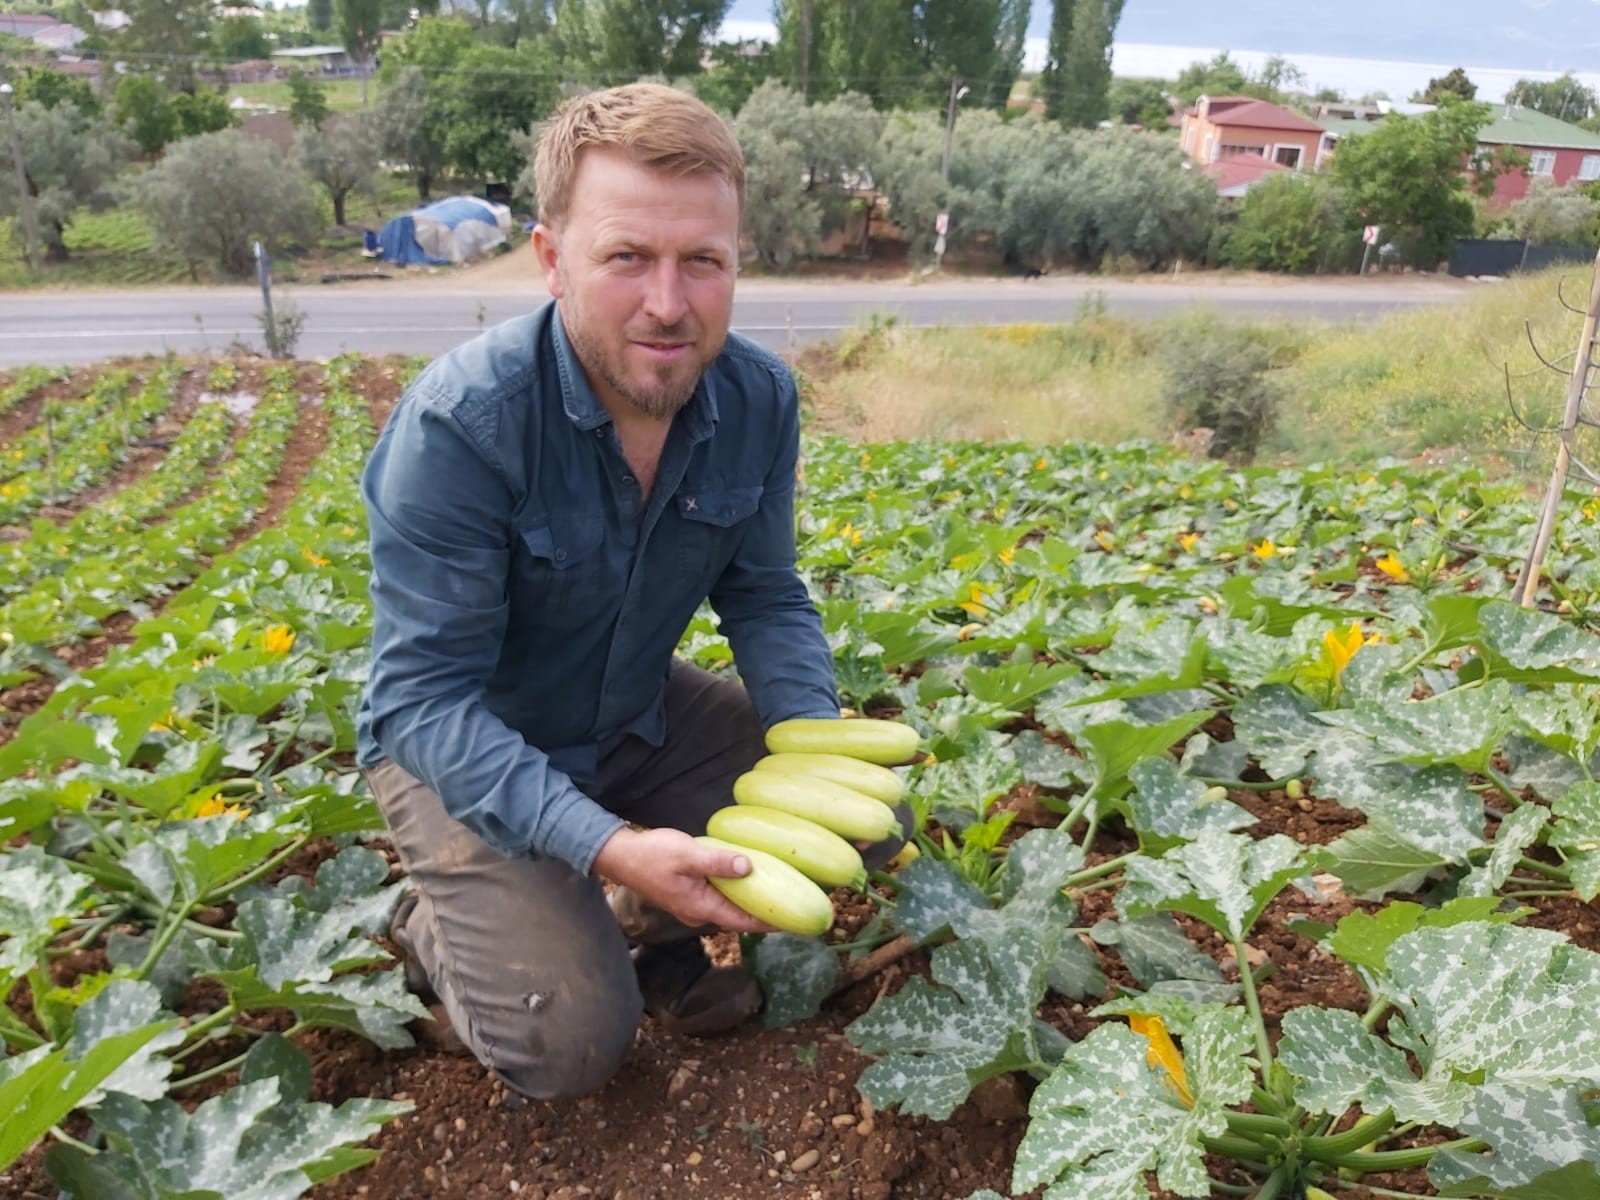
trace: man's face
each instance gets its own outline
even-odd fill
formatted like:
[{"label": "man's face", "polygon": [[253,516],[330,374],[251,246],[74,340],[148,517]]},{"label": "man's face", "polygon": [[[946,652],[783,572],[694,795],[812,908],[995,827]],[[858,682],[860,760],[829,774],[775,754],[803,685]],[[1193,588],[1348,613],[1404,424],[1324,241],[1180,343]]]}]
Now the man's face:
[{"label": "man's face", "polygon": [[589,149],[580,157],[569,209],[557,231],[542,225],[534,233],[535,246],[571,341],[600,400],[615,416],[619,402],[653,419],[669,418],[686,404],[704,370],[720,352],[728,331],[738,258],[739,212],[737,196],[731,184],[709,173],[677,177],[640,166],[618,151]]}]

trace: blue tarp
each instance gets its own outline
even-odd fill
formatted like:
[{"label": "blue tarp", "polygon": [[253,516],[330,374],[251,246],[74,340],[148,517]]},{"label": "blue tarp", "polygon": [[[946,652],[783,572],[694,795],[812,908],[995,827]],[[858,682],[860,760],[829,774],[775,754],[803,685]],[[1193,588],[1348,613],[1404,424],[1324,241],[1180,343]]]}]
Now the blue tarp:
[{"label": "blue tarp", "polygon": [[505,240],[510,228],[510,217],[508,208],[475,197],[457,196],[443,199],[387,221],[378,237],[378,249],[382,260],[397,265],[423,264],[436,265],[459,263]]}]

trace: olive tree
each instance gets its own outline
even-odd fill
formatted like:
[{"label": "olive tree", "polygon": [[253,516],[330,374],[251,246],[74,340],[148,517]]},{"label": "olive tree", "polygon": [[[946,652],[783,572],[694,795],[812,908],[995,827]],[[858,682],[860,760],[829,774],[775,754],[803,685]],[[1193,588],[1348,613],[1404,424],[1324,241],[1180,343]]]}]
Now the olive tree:
[{"label": "olive tree", "polygon": [[1539,176],[1532,179],[1526,196],[1508,207],[1498,228],[1511,236],[1537,243],[1570,244],[1593,244],[1600,229],[1600,204],[1575,183],[1558,187],[1549,176]]},{"label": "olive tree", "polygon": [[258,240],[275,249],[307,244],[318,235],[321,218],[310,178],[297,165],[287,164],[272,144],[248,138],[236,130],[223,130],[172,143],[161,162],[132,182],[132,200],[147,213],[157,238],[183,256],[193,273],[200,262],[210,262],[228,276],[247,275],[253,263],[252,243]]},{"label": "olive tree", "polygon": [[327,190],[332,204],[334,225],[345,225],[346,201],[350,192],[360,187],[370,187],[379,169],[382,133],[377,121],[367,113],[355,113],[327,122],[327,127],[310,126],[300,129],[295,136],[296,157],[308,175]]},{"label": "olive tree", "polygon": [[754,91],[734,122],[745,157],[747,175],[745,223],[759,256],[770,267],[781,271],[797,257],[814,251],[822,235],[842,224],[851,196],[869,181],[884,119],[861,94],[844,93],[823,104],[807,105],[798,93],[770,79]]},{"label": "olive tree", "polygon": [[[49,108],[35,100],[23,104],[13,114],[25,175],[46,260],[63,261],[69,257],[63,234],[74,212],[82,207],[103,208],[114,202],[113,181],[133,154],[134,146],[109,119],[86,115],[75,104],[64,100]],[[17,177],[7,161],[5,170],[0,170],[0,213],[14,215],[20,210]]]}]

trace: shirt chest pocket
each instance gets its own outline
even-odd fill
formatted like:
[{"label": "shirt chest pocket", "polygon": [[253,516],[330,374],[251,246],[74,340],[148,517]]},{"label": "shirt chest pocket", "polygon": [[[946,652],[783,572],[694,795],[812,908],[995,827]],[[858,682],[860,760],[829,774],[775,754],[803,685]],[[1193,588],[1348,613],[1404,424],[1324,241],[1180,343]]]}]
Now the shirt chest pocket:
[{"label": "shirt chest pocket", "polygon": [[514,577],[512,603],[518,611],[538,611],[557,623],[568,617],[581,623],[596,616],[591,606],[600,601],[607,586],[605,556],[600,549],[605,525],[601,514],[577,512],[553,512],[530,522],[519,531],[523,551]]},{"label": "shirt chest pocket", "polygon": [[700,586],[709,587],[724,568],[734,551],[742,534],[741,525],[756,514],[764,490],[759,486],[698,490],[680,493],[674,497],[684,551],[678,556],[681,566],[691,572]]}]

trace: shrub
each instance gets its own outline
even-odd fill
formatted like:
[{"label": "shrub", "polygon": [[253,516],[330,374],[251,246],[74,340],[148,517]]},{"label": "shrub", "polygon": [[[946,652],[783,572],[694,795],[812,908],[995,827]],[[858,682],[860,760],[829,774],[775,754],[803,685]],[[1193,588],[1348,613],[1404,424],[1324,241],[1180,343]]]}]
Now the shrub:
[{"label": "shrub", "polygon": [[1347,265],[1352,254],[1359,254],[1359,243],[1338,190],[1326,176],[1295,172],[1269,176],[1247,192],[1222,248],[1223,261],[1240,268],[1297,273],[1321,272]]},{"label": "shrub", "polygon": [[1159,357],[1164,374],[1163,401],[1179,432],[1202,427],[1213,431],[1208,450],[1212,457],[1250,461],[1276,424],[1282,392],[1268,373],[1274,364],[1273,345],[1257,331],[1238,327],[1216,317],[1202,314],[1166,324]]},{"label": "shrub", "polygon": [[133,201],[147,213],[158,240],[173,247],[193,269],[200,261],[212,261],[226,275],[247,275],[253,267],[252,243],[258,239],[274,249],[309,242],[319,233],[320,215],[311,182],[302,170],[284,161],[277,148],[228,129],[174,142],[160,163],[133,181]]}]

